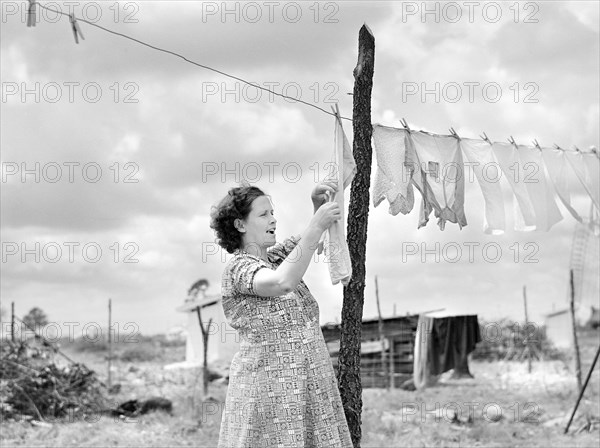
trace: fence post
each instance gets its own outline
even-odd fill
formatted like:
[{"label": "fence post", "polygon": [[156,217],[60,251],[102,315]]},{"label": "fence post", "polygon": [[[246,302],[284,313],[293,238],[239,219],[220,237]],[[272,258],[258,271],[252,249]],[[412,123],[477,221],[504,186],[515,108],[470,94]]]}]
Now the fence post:
[{"label": "fence post", "polygon": [[372,153],[371,142],[372,133],[371,110],[371,95],[373,80],[375,49],[375,39],[368,27],[364,24],[359,31],[359,48],[357,64],[353,72],[355,81],[353,92],[353,154],[358,170],[351,183],[350,200],[348,213],[347,238],[352,267],[352,277],[348,285],[344,285],[339,359],[338,382],[343,406],[354,448],[360,448],[361,433],[362,389],[360,374],[360,356],[361,330],[364,299],[366,247]]}]

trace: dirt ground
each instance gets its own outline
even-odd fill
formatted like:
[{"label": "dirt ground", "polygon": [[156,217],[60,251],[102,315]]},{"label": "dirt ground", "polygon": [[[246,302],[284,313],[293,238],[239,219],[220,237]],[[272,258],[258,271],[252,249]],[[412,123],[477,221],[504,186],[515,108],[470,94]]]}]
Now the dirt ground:
[{"label": "dirt ground", "polygon": [[[597,422],[600,414],[600,366],[596,367],[585,395],[568,434],[562,434],[577,398],[577,389],[572,358],[565,361],[533,361],[531,374],[527,370],[527,362],[470,362],[473,379],[452,380],[448,374],[443,375],[436,386],[420,391],[368,389],[363,390],[362,431],[362,447],[507,447],[600,447],[600,426]],[[165,397],[173,401],[173,416],[158,412],[130,419],[103,416],[93,412],[86,421],[32,425],[29,421],[2,422],[1,446],[88,447],[128,446],[143,447],[189,446],[216,447],[227,385],[218,381],[210,384],[209,396],[203,396],[201,371],[197,369],[164,369],[165,360],[183,359],[183,347],[174,347],[167,353],[150,362],[115,362],[112,381],[122,384],[121,393],[110,396],[115,404],[132,398]],[[71,352],[72,357],[96,370],[103,380],[106,376],[106,362],[102,353]],[[584,379],[598,344],[598,332],[585,336],[582,345],[583,374]],[[588,419],[595,423],[590,431],[585,428]],[[227,366],[215,366],[223,370]]]}]

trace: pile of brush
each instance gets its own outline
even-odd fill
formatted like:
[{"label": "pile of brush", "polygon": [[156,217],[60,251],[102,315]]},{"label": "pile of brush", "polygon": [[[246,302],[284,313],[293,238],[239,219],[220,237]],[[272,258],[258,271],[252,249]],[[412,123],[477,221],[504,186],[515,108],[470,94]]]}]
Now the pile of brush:
[{"label": "pile of brush", "polygon": [[47,344],[37,344],[38,341],[5,341],[1,343],[0,354],[0,412],[2,419],[13,420],[37,420],[42,421],[86,418],[99,413],[106,407],[107,402],[104,397],[105,386],[97,377],[96,373],[82,364],[74,363],[66,367],[59,367],[51,361],[57,349]]}]

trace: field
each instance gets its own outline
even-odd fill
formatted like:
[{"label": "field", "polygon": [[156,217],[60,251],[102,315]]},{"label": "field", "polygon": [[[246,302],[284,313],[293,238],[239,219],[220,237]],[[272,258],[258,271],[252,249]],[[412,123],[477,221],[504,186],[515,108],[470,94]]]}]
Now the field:
[{"label": "field", "polygon": [[[362,447],[444,446],[453,447],[503,447],[507,446],[526,447],[600,447],[599,410],[600,370],[597,366],[568,435],[562,433],[577,398],[573,361],[568,356],[565,360],[534,361],[532,372],[527,373],[527,363],[474,361],[469,364],[475,379],[452,380],[449,375],[443,376],[437,385],[421,392],[399,390],[367,389],[363,391]],[[202,378],[200,369],[164,370],[163,365],[184,359],[184,346],[175,344],[163,344],[148,337],[133,349],[116,351],[120,356],[113,368],[113,381],[122,384],[121,392],[109,397],[115,404],[134,398],[142,399],[154,396],[162,396],[173,401],[173,415],[157,412],[129,419],[92,414],[86,421],[57,422],[35,426],[25,421],[6,421],[2,423],[1,446],[6,447],[18,446],[73,447],[101,447],[116,446],[155,447],[178,446],[213,447],[217,444],[221,413],[227,386],[222,382],[211,382],[208,397],[202,397]],[[102,380],[106,378],[106,351],[77,349],[63,345],[64,353],[95,370]],[[599,342],[597,330],[581,334],[583,373],[584,380]],[[591,431],[585,428],[588,420],[593,422]],[[212,366],[223,370],[227,366]]]}]

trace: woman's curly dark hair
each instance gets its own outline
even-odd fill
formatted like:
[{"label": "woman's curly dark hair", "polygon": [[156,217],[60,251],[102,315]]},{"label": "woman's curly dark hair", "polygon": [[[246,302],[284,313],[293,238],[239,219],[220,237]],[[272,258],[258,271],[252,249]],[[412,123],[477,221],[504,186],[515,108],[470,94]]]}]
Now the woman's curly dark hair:
[{"label": "woman's curly dark hair", "polygon": [[228,193],[217,205],[212,207],[210,215],[211,219],[210,226],[215,232],[217,237],[216,242],[230,254],[236,250],[242,248],[242,234],[235,227],[234,223],[236,219],[246,219],[250,212],[252,203],[255,199],[261,196],[265,196],[265,193],[257,187],[248,185],[231,188]]}]

